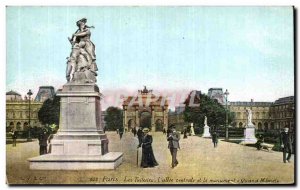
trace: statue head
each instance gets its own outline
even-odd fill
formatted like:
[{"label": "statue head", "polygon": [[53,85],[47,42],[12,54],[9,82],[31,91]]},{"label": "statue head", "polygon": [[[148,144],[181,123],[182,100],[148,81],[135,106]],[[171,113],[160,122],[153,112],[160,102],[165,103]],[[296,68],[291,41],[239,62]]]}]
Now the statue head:
[{"label": "statue head", "polygon": [[87,19],[85,18],[83,18],[79,20],[76,22],[76,24],[79,28],[81,25],[85,25],[87,21]]}]

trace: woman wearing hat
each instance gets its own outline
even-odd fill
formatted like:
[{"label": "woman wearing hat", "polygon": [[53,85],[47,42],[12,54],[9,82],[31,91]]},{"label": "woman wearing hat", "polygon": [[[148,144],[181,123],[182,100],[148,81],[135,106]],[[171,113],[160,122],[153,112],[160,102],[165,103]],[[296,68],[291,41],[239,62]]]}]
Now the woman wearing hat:
[{"label": "woman wearing hat", "polygon": [[151,135],[149,135],[149,130],[148,128],[144,128],[143,131],[144,135],[141,142],[138,147],[138,148],[142,146],[142,154],[141,167],[145,168],[150,167],[154,167],[158,165],[158,164],[153,153],[152,144],[152,142],[153,140]]}]

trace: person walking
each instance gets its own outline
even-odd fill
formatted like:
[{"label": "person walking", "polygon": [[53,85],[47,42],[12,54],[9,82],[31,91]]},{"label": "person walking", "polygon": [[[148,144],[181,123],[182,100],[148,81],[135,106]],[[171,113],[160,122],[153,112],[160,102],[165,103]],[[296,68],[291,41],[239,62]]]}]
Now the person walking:
[{"label": "person walking", "polygon": [[[285,163],[287,162],[285,161],[290,162],[292,146],[292,141],[291,134],[289,132],[289,128],[286,127],[282,133],[281,133],[280,137],[280,141],[281,147],[283,151],[283,162]],[[287,154],[289,155],[286,155]]]},{"label": "person walking", "polygon": [[188,128],[184,127],[183,135],[185,135],[183,137],[184,139],[187,138],[187,129]]},{"label": "person walking", "polygon": [[168,142],[168,147],[170,150],[170,151],[172,158],[172,168],[176,167],[178,164],[179,163],[177,159],[177,150],[180,149],[179,142],[180,138],[180,134],[176,131],[175,126],[171,126],[170,133],[168,135],[167,139],[169,143]]},{"label": "person walking", "polygon": [[16,147],[17,141],[16,143],[17,139],[18,133],[17,131],[13,129],[13,131],[11,133],[13,142],[12,146],[15,147]]},{"label": "person walking", "polygon": [[218,143],[218,137],[219,137],[217,132],[215,130],[212,134],[212,141],[214,145],[214,148],[216,148]]},{"label": "person walking", "polygon": [[256,146],[257,150],[261,150],[262,149],[262,145],[260,145],[264,142],[264,138],[262,134],[259,134],[257,139],[258,139],[256,143]]},{"label": "person walking", "polygon": [[141,142],[138,146],[138,148],[142,147],[142,154],[141,165],[139,165],[143,168],[152,167],[158,166],[158,164],[155,158],[152,147],[153,138],[152,137],[149,133],[149,129],[147,128],[145,128],[142,130],[143,134],[142,140]]},{"label": "person walking", "polygon": [[119,128],[119,134],[121,140],[124,132],[124,128],[122,127]]},{"label": "person walking", "polygon": [[46,129],[44,127],[39,135],[39,139],[38,137],[40,149],[40,155],[47,154],[47,148],[48,134]]},{"label": "person walking", "polygon": [[142,127],[139,127],[138,131],[137,132],[137,136],[139,143],[140,144],[141,144],[143,135]]}]

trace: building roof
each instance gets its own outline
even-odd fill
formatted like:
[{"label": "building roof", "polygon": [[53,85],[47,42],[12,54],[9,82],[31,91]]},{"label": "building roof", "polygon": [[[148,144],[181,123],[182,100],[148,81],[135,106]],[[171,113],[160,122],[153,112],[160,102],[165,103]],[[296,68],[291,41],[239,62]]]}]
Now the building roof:
[{"label": "building roof", "polygon": [[16,92],[11,90],[12,91],[6,92],[6,95],[15,95],[22,96],[20,94]]},{"label": "building roof", "polygon": [[210,88],[208,91],[216,90],[219,91],[221,90],[222,92],[222,88]]},{"label": "building roof", "polygon": [[280,98],[274,102],[274,105],[285,104],[290,103],[294,103],[294,96],[290,96],[286,97]]},{"label": "building roof", "polygon": [[270,102],[244,102],[238,101],[236,102],[229,102],[229,105],[236,106],[257,106],[255,107],[260,106],[270,106],[274,103]]},{"label": "building roof", "polygon": [[54,87],[52,86],[41,86],[38,88],[49,88],[54,89]]}]

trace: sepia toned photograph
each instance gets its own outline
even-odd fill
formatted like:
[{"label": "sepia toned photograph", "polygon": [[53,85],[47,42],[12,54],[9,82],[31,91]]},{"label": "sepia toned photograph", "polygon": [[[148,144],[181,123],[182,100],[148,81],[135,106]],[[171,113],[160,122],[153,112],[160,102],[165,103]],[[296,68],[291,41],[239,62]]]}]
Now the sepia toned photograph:
[{"label": "sepia toned photograph", "polygon": [[296,185],[296,155],[295,40],[295,10],[293,6],[7,6],[5,10],[6,22],[6,121],[6,182],[8,186],[21,185],[228,185]]}]

